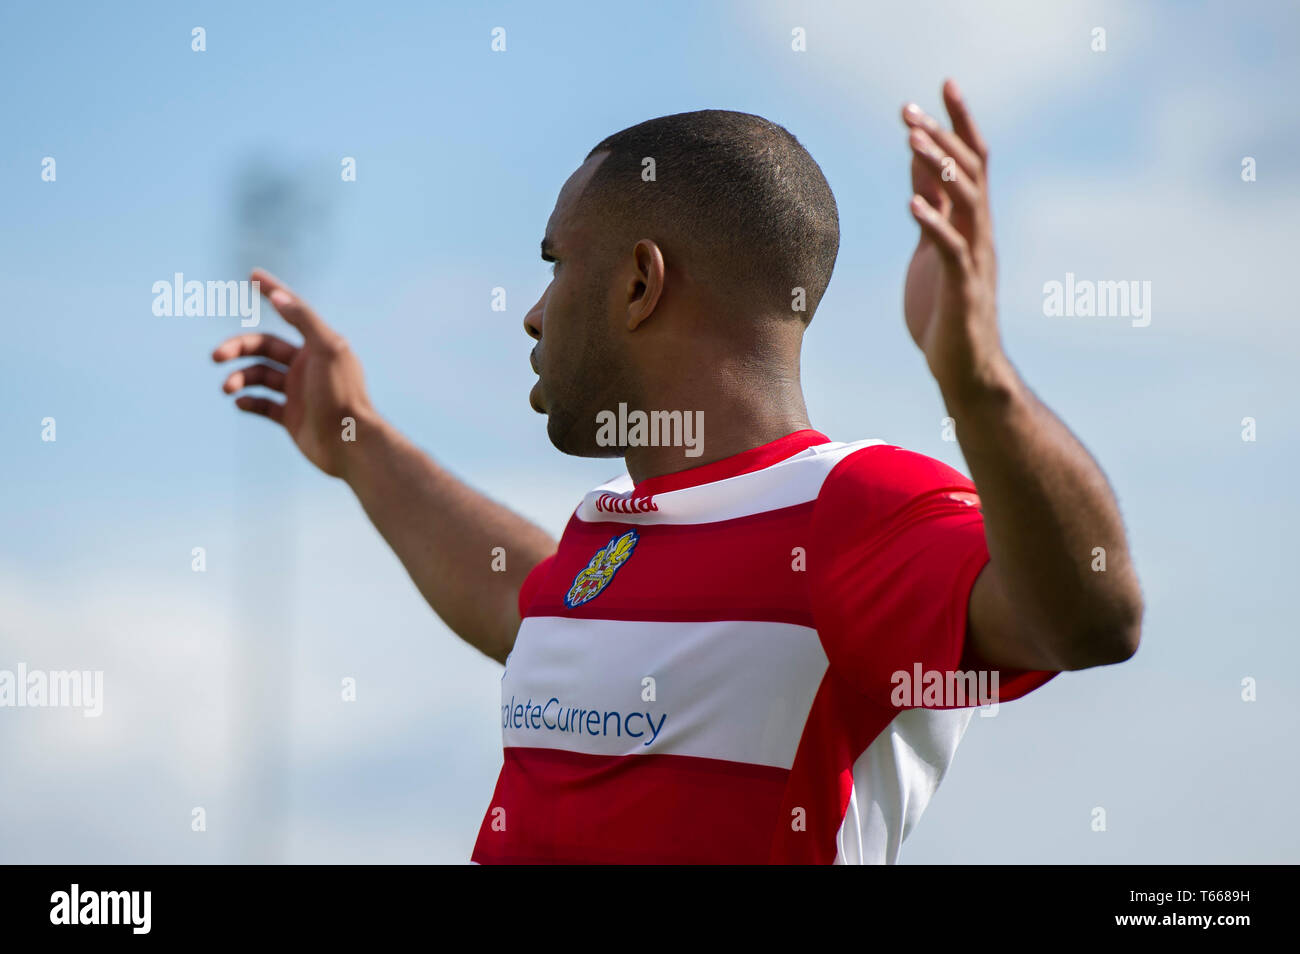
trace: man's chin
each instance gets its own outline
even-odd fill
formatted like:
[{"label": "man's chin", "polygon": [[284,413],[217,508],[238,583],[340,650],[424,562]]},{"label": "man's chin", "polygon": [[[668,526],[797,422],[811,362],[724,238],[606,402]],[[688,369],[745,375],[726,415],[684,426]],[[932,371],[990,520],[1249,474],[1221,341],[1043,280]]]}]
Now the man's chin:
[{"label": "man's chin", "polygon": [[624,448],[617,446],[603,446],[596,441],[596,429],[594,423],[585,429],[577,426],[574,420],[561,412],[542,412],[548,415],[547,430],[549,438],[556,449],[567,455],[586,458],[614,458],[623,456]]}]

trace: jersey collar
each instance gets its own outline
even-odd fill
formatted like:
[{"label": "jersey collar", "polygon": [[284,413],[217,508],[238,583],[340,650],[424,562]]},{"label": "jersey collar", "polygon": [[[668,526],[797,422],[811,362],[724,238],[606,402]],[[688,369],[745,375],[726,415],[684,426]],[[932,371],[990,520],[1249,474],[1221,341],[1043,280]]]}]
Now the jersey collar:
[{"label": "jersey collar", "polygon": [[634,485],[634,492],[638,497],[684,489],[737,476],[766,468],[789,458],[812,446],[828,443],[830,439],[819,431],[812,429],[802,429],[768,443],[710,463],[663,475],[648,478]]}]

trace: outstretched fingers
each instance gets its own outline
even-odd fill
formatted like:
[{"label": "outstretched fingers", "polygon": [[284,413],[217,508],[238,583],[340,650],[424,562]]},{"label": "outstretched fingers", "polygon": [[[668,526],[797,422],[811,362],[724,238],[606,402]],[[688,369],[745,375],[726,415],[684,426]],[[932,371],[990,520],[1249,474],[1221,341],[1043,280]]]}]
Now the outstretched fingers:
[{"label": "outstretched fingers", "polygon": [[923,197],[918,194],[911,197],[910,210],[924,233],[935,245],[940,255],[948,267],[965,273],[970,271],[971,262],[970,245],[949,219],[936,209]]},{"label": "outstretched fingers", "polygon": [[968,148],[979,158],[981,171],[988,163],[988,148],[986,142],[976,126],[962,95],[955,82],[950,79],[945,82],[942,90],[946,108],[952,121],[954,131]]},{"label": "outstretched fingers", "polygon": [[[960,174],[954,166],[956,161],[944,152],[925,130],[913,127],[909,135],[909,144],[913,151],[914,160],[930,170],[942,190],[951,199],[954,210],[966,216],[969,222],[977,219],[982,197],[981,190],[975,181],[965,174]],[[927,201],[939,208],[932,196],[926,194]]]},{"label": "outstretched fingers", "polygon": [[943,127],[937,120],[927,114],[914,103],[910,103],[903,109],[903,121],[913,130],[921,130],[932,139],[947,156],[951,156],[961,171],[971,178],[978,180],[982,177],[983,169],[982,161],[977,153],[956,133]]},{"label": "outstretched fingers", "polygon": [[245,395],[237,398],[234,403],[240,410],[266,417],[280,424],[284,424],[284,404],[265,398]]},{"label": "outstretched fingers", "polygon": [[246,387],[261,386],[283,393],[286,387],[287,377],[285,373],[272,365],[259,363],[242,368],[229,375],[223,384],[223,390],[227,393],[233,393]]},{"label": "outstretched fingers", "polygon": [[309,305],[295,294],[276,277],[264,269],[258,268],[251,273],[252,280],[258,283],[262,294],[267,296],[281,316],[303,334],[308,343],[330,346],[338,337],[316,314]]},{"label": "outstretched fingers", "polygon": [[262,333],[251,333],[235,336],[226,340],[213,351],[212,358],[218,363],[241,357],[264,357],[286,366],[291,365],[300,348],[276,336]]},{"label": "outstretched fingers", "polygon": [[[909,130],[909,142],[913,155],[913,192],[924,199],[924,204],[946,218],[982,258],[991,233],[986,178],[987,147],[973,121],[955,82],[947,79],[941,91],[954,129],[948,129],[913,103],[904,106],[902,117]],[[944,198],[936,202],[936,185]],[[932,229],[924,233],[932,237]]]}]

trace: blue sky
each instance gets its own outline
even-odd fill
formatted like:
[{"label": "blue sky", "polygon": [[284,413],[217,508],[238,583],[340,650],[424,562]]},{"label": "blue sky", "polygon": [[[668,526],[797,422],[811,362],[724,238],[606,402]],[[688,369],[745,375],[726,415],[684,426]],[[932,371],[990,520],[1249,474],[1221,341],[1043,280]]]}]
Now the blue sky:
[{"label": "blue sky", "polygon": [[[0,146],[0,289],[7,345],[0,353],[5,492],[0,501],[0,667],[104,669],[107,710],[99,720],[60,710],[0,710],[0,859],[11,861],[466,861],[499,766],[498,667],[458,642],[429,611],[345,488],[312,470],[276,428],[233,411],[207,353],[238,324],[231,318],[155,318],[151,285],[179,271],[199,280],[237,278],[261,263],[298,288],[362,355],[376,406],[451,469],[557,533],[579,496],[618,467],[556,454],[525,398],[532,381],[521,319],[548,279],[536,249],[559,186],[601,137],[651,116],[710,106],[756,112],[789,127],[820,162],[839,201],[843,240],[834,278],[806,340],[803,375],[814,425],[840,440],[879,437],[963,466],[957,445],[941,439],[942,402],[901,321],[901,276],[915,240],[899,106],[911,98],[934,111],[943,77],[959,79],[990,144],[1004,341],[1024,376],[1102,462],[1123,506],[1149,606],[1143,650],[1125,666],[1069,675],[971,728],[945,783],[903,851],[903,861],[1296,861],[1300,824],[1291,809],[1300,680],[1292,599],[1298,505],[1286,482],[1299,463],[1294,365],[1300,343],[1292,284],[1300,214],[1295,113],[1300,13],[1280,4],[912,4],[667,2],[617,11],[604,4],[256,4],[8,5],[0,15],[3,142]],[[1065,276],[1152,282],[1152,323],[1043,316],[1042,285]],[[250,166],[291,182],[301,214],[271,260],[252,260],[233,201]],[[341,677],[358,679],[358,702],[339,702]],[[190,572],[192,547],[206,547],[208,572]],[[357,158],[357,182],[339,181],[343,156]],[[1258,702],[1240,701],[1242,678],[1258,679]],[[190,831],[192,807],[208,810],[208,831]],[[1108,831],[1090,830],[1093,807],[1107,808]],[[1241,441],[1241,418],[1257,419],[1258,440]],[[489,309],[494,286],[508,290],[505,313]],[[507,29],[507,51],[489,49],[494,26]],[[792,28],[807,30],[807,52],[790,50]],[[205,27],[207,51],[190,50],[192,27]],[[57,442],[40,440],[44,417],[57,419]],[[43,157],[56,158],[57,181],[41,181]],[[1241,181],[1244,156],[1256,158],[1258,180]],[[1096,26],[1106,28],[1106,52],[1089,49]]]}]

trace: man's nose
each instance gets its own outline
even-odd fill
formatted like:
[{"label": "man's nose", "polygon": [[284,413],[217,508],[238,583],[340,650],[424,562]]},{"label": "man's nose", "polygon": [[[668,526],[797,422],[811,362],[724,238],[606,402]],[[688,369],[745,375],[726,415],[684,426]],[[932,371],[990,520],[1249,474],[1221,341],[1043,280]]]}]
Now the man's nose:
[{"label": "man's nose", "polygon": [[546,297],[545,290],[541,296],[524,318],[524,328],[526,333],[535,340],[540,340],[542,333],[543,314]]}]

